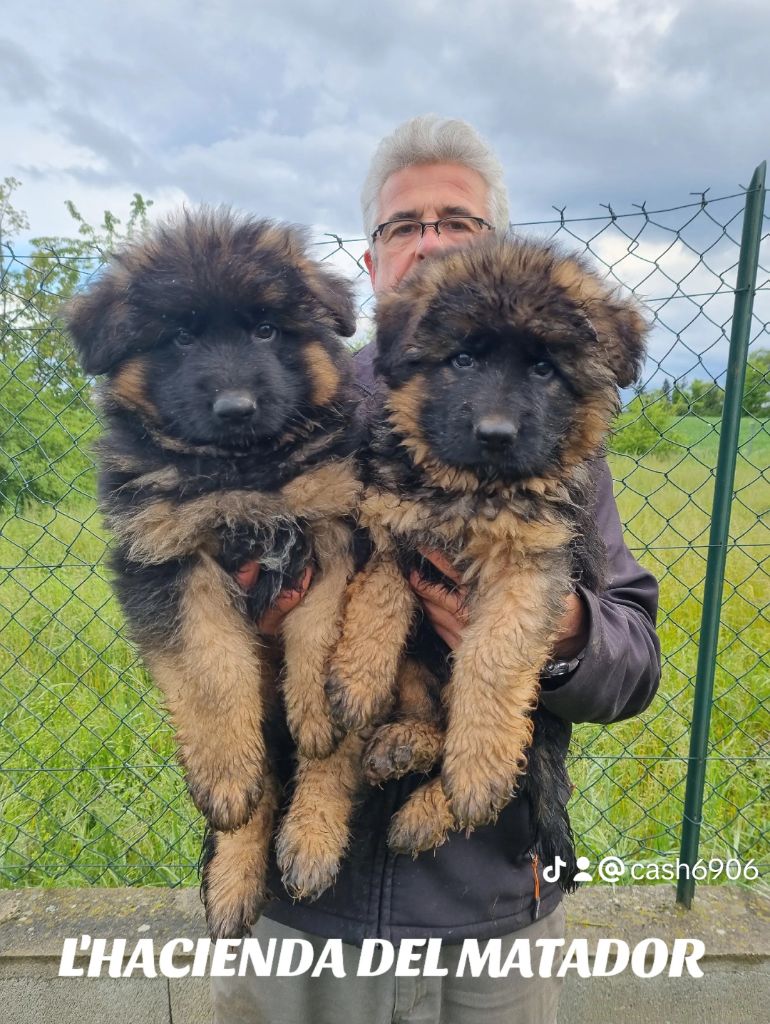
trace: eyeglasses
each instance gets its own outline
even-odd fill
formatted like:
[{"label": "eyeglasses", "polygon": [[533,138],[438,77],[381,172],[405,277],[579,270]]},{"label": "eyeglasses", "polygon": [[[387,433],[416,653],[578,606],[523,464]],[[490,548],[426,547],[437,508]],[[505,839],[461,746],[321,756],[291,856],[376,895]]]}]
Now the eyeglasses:
[{"label": "eyeglasses", "polygon": [[395,219],[378,225],[372,235],[372,242],[379,237],[382,245],[390,249],[395,250],[415,245],[421,240],[427,227],[434,228],[438,236],[443,236],[448,242],[461,242],[475,235],[481,234],[484,229],[494,230],[493,225],[481,218],[468,215],[459,215],[442,218],[436,221],[427,222],[410,219]]}]

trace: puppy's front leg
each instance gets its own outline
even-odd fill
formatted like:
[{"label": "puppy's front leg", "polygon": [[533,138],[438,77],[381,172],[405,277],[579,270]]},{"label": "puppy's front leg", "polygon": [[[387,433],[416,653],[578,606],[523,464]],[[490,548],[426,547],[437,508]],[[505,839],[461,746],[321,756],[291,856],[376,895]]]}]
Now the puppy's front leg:
[{"label": "puppy's front leg", "polygon": [[409,854],[415,857],[421,852],[438,847],[445,842],[449,831],[456,829],[457,825],[449,805],[440,776],[432,779],[414,791],[400,809],[392,817],[388,835],[388,845],[394,853]]},{"label": "puppy's front leg", "polygon": [[154,644],[143,652],[153,677],[163,691],[176,731],[181,760],[192,799],[212,827],[223,832],[246,824],[262,796],[266,763],[263,730],[263,686],[270,686],[271,673],[252,630],[236,604],[238,593],[234,583],[213,558],[201,552],[180,581],[175,633],[167,648]]},{"label": "puppy's front leg", "polygon": [[380,555],[374,557],[354,579],[348,589],[341,640],[334,655],[326,688],[333,718],[347,731],[357,731],[369,726],[388,712],[394,699],[397,671],[416,606],[416,598],[396,562],[388,556]]},{"label": "puppy's front leg", "polygon": [[353,571],[350,531],[341,524],[329,524],[325,527],[316,527],[314,536],[318,570],[303,601],[285,617],[282,626],[285,654],[285,669],[283,681],[287,720],[300,754],[310,758],[322,758],[329,755],[341,737],[342,730],[333,724],[325,688],[332,652],[340,636],[346,585]]},{"label": "puppy's front leg", "polygon": [[322,760],[299,758],[296,786],[293,796],[280,828],[276,843],[277,862],[287,891],[297,898],[315,899],[334,882],[350,838],[350,823],[356,796],[361,786],[361,754],[365,739],[350,733],[330,756]]},{"label": "puppy's front leg", "polygon": [[257,920],[267,900],[266,879],[269,852],[279,799],[279,788],[275,776],[268,774],[262,799],[246,825],[232,833],[212,832],[205,839],[201,888],[210,938],[240,938],[247,933]]},{"label": "puppy's front leg", "polygon": [[549,656],[563,596],[554,579],[568,580],[568,573],[533,560],[524,566],[502,568],[491,581],[483,581],[461,644],[455,652],[452,676],[445,693],[449,713],[442,773],[443,784],[453,813],[461,827],[480,825],[492,820],[512,796],[516,782],[526,766],[525,752],[532,738],[532,711],[536,705],[540,671]]},{"label": "puppy's front leg", "polygon": [[443,745],[444,725],[442,720],[438,681],[428,669],[413,657],[407,656],[403,660],[398,673],[396,706],[392,720],[378,727],[366,747],[362,761],[365,778],[371,784],[379,784],[390,778],[398,778],[410,772],[428,772],[439,759]]}]

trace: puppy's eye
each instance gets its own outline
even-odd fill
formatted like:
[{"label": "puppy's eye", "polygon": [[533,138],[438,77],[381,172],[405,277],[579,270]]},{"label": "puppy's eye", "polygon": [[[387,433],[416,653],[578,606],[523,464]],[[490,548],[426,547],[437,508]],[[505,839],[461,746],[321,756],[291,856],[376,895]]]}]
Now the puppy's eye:
[{"label": "puppy's eye", "polygon": [[277,335],[277,328],[271,324],[266,322],[256,326],[252,332],[253,337],[257,340],[264,341],[273,341]]},{"label": "puppy's eye", "polygon": [[174,343],[180,347],[188,347],[194,343],[195,339],[194,335],[184,328],[180,328],[176,333],[174,337]]},{"label": "puppy's eye", "polygon": [[545,379],[553,376],[554,368],[552,364],[544,359],[534,364],[531,368],[533,374],[537,377]]},{"label": "puppy's eye", "polygon": [[467,353],[460,353],[452,359],[452,365],[461,369],[471,368],[475,363],[474,357]]}]

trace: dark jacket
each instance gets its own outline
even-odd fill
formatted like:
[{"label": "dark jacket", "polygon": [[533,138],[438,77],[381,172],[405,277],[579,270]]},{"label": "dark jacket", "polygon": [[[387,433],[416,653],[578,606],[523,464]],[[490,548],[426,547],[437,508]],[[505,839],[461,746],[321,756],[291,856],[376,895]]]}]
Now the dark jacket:
[{"label": "dark jacket", "polygon": [[[454,832],[439,849],[411,857],[391,854],[385,841],[391,816],[425,777],[412,775],[366,792],[354,820],[351,847],[334,886],[313,903],[290,900],[273,863],[270,884],[276,899],[267,906],[265,916],[297,929],[359,945],[366,938],[377,937],[396,942],[403,938],[439,937],[456,944],[467,938],[487,939],[512,932],[532,922],[535,916],[535,881],[528,851],[533,841],[527,800],[516,797],[501,813],[495,824],[476,829],[470,836]],[[638,565],[624,544],[607,461],[597,460],[597,519],[608,552],[607,589],[600,596],[580,589],[590,617],[589,641],[578,668],[568,678],[543,682],[542,705],[567,722],[612,722],[638,714],[647,707],[655,693],[660,676],[660,649],[655,630],[658,590],[654,577]],[[364,395],[372,391],[372,344],[356,355],[358,381]],[[557,884],[545,882],[540,875],[540,918],[554,910],[563,895]]]}]

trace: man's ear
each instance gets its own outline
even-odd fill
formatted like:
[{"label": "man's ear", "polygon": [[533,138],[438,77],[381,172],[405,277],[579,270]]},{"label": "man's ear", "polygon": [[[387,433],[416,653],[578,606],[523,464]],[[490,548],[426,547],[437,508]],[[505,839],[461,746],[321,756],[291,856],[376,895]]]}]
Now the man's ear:
[{"label": "man's ear", "polygon": [[75,296],[62,308],[62,314],[82,366],[88,376],[107,373],[132,352],[131,311],[122,288],[113,271],[109,270],[99,280],[85,292]]},{"label": "man's ear", "polygon": [[369,274],[373,290],[376,290],[376,267],[371,252],[368,248],[364,253],[363,260],[364,258],[364,263]]}]

